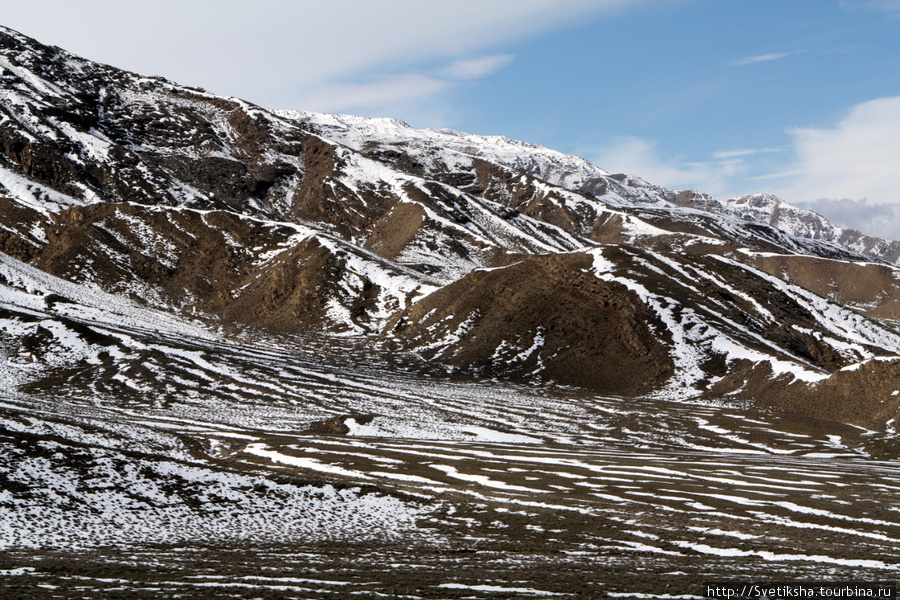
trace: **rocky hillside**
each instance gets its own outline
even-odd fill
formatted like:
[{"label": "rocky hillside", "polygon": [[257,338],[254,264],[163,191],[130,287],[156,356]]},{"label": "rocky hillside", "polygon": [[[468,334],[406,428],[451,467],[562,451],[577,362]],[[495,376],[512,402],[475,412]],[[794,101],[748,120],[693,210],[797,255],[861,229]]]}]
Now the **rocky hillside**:
[{"label": "rocky hillside", "polygon": [[[840,228],[812,211],[788,204],[772,194],[755,194],[722,200],[692,190],[676,191],[653,185],[635,176],[623,174],[610,174],[580,157],[565,154],[540,146],[497,136],[478,136],[451,130],[417,130],[399,121],[391,119],[370,119],[346,115],[333,115],[293,110],[278,113],[306,124],[310,129],[357,150],[391,158],[404,168],[426,169],[433,177],[449,170],[458,170],[459,158],[452,158],[453,168],[442,156],[463,154],[530,175],[559,187],[601,199],[608,205],[625,207],[690,208],[720,216],[727,215],[738,220],[773,227],[797,237],[829,242],[880,260],[896,263],[900,257],[900,242],[881,239],[858,231]],[[675,211],[678,220],[683,220],[685,211]],[[403,156],[411,156],[413,160],[399,160]]]},{"label": "rocky hillside", "polygon": [[[4,267],[1,290],[9,324],[0,338],[30,368],[64,368],[46,357],[72,337],[102,341],[114,306],[132,306],[174,319],[194,317],[224,336],[317,334],[356,336],[374,352],[387,349],[433,372],[578,386],[609,396],[750,400],[814,416],[880,428],[900,413],[900,379],[884,360],[900,354],[900,339],[892,325],[900,316],[897,252],[892,243],[854,236],[769,196],[756,196],[720,202],[700,194],[662,189],[633,176],[609,174],[581,159],[522,142],[450,131],[415,130],[398,121],[264,109],[239,100],[97,64],[0,28],[0,245]],[[111,345],[62,362],[102,390],[118,355]],[[31,331],[37,310],[48,325]],[[92,294],[108,299],[98,308]]]}]

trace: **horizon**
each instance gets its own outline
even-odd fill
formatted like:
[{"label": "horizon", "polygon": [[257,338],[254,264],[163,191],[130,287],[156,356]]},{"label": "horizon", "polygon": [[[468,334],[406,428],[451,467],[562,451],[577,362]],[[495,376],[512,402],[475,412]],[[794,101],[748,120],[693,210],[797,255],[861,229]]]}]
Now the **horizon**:
[{"label": "horizon", "polygon": [[900,0],[875,0],[719,3],[708,0],[581,0],[563,3],[552,0],[434,3],[344,0],[323,6],[314,2],[273,0],[250,5],[202,0],[185,5],[166,0],[152,5],[118,6],[95,0],[72,5],[58,0],[1,2],[7,27],[92,60],[245,99],[268,109],[296,109],[398,119],[418,128],[448,128],[483,135],[501,135],[584,157],[608,172],[626,172],[671,189],[694,189],[722,199],[750,193],[769,193],[825,216],[836,224],[894,240],[900,238],[900,34]]}]

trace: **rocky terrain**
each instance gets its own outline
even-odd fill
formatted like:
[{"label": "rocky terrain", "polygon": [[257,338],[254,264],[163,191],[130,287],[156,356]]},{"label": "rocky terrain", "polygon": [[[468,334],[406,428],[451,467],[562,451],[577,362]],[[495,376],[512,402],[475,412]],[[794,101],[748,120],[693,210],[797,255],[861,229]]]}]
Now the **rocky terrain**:
[{"label": "rocky terrain", "polygon": [[693,191],[672,191],[530,143],[444,130],[417,130],[395,120],[263,109],[246,102],[100,65],[0,27],[0,549],[0,580],[22,598],[247,597],[603,597],[697,597],[700,582],[737,574],[781,578],[893,578],[900,565],[895,469],[900,398],[900,246],[829,224],[823,217],[762,194],[721,201]]}]

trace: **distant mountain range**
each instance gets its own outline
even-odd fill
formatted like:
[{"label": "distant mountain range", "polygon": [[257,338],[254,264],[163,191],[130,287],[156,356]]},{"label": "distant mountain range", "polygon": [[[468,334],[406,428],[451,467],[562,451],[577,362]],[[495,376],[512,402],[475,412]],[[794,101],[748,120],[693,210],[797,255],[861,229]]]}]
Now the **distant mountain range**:
[{"label": "distant mountain range", "polygon": [[[752,402],[800,414],[881,429],[900,414],[900,335],[895,324],[900,318],[900,244],[837,227],[818,215],[762,193],[723,201],[692,191],[672,191],[630,175],[608,173],[583,159],[508,138],[412,128],[397,120],[262,109],[247,102],[94,63],[0,28],[0,291],[3,312],[2,347],[26,375],[0,380],[12,390],[78,372],[77,383],[101,396],[138,360],[105,332],[111,327],[139,327],[172,340],[188,329],[212,336],[356,335],[375,352],[407,357],[427,372],[581,387],[605,395]],[[144,394],[180,389],[182,382],[149,379]],[[77,340],[84,352],[63,352]]]}]

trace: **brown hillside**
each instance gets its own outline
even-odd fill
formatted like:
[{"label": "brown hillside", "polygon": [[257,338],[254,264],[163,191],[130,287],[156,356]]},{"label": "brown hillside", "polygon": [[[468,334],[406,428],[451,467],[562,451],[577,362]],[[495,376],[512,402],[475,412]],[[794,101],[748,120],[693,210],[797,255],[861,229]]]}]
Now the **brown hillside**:
[{"label": "brown hillside", "polygon": [[[591,257],[581,254],[531,256],[505,269],[476,271],[417,302],[409,312],[388,325],[403,347],[420,349],[423,356],[489,376],[529,374],[543,364],[543,375],[563,384],[584,386],[608,394],[634,396],[652,391],[671,375],[673,367],[665,346],[658,337],[663,328],[635,295],[620,284],[601,281],[586,271],[591,265]],[[446,350],[440,340],[464,335],[465,343]]]}]

